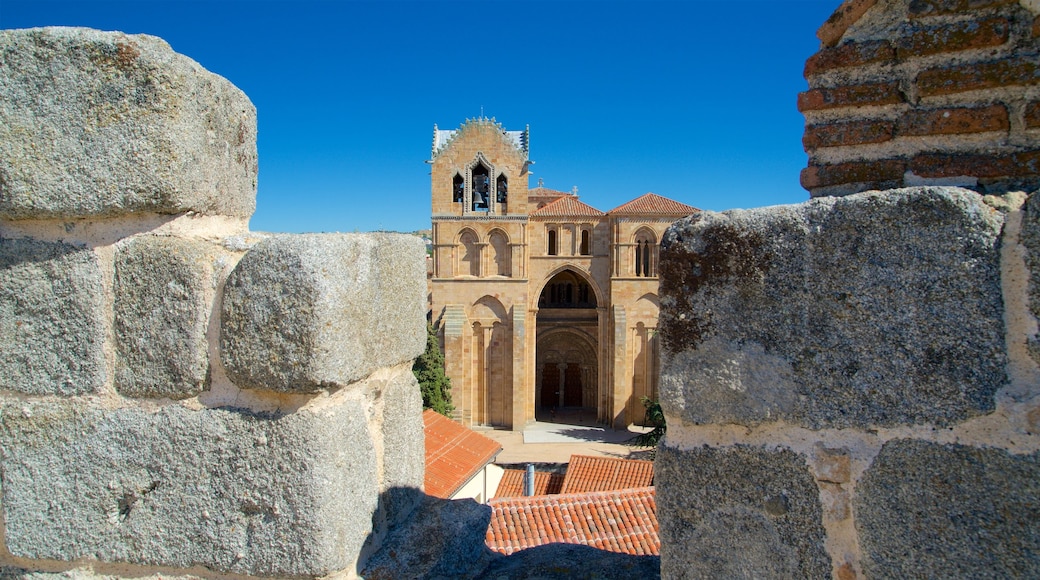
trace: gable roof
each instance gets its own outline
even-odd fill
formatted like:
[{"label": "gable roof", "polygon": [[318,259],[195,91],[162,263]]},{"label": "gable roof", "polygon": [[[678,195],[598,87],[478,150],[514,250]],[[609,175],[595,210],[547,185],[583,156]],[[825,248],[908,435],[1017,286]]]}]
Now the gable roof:
[{"label": "gable roof", "polygon": [[701,211],[696,208],[664,197],[650,192],[607,212],[612,215],[620,214],[629,215],[661,215],[683,217]]},{"label": "gable roof", "polygon": [[[513,469],[506,469],[493,497],[517,497],[524,496],[524,484],[525,470]],[[536,471],[534,475],[534,495],[560,494],[565,475],[556,473]]]},{"label": "gable roof", "polygon": [[492,511],[485,542],[491,550],[507,555],[520,550],[551,543],[581,544],[608,551],[636,555],[659,555],[660,544],[654,487],[601,492],[492,499],[487,503]]},{"label": "gable roof", "polygon": [[436,158],[451,142],[456,136],[470,127],[489,127],[499,132],[504,140],[514,147],[526,157],[529,151],[529,126],[522,131],[507,131],[493,118],[487,118],[482,116],[474,119],[467,119],[458,129],[450,130],[440,130],[436,124],[434,126],[431,158]]},{"label": "gable roof", "polygon": [[571,493],[592,492],[644,487],[650,486],[653,481],[653,465],[651,461],[577,455],[572,454],[560,492],[564,494]]},{"label": "gable roof", "polygon": [[497,442],[471,430],[429,409],[423,412],[426,457],[424,486],[426,494],[437,497],[447,499],[490,462],[502,450],[502,446]]},{"label": "gable roof", "polygon": [[603,217],[605,213],[583,202],[579,201],[575,195],[567,194],[530,213],[529,216],[546,217]]}]

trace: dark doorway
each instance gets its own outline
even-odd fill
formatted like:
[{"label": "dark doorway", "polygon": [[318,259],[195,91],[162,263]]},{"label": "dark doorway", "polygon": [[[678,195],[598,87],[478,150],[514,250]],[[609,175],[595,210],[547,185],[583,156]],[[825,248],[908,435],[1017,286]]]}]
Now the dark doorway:
[{"label": "dark doorway", "polygon": [[544,365],[542,376],[541,399],[541,404],[542,408],[552,409],[558,406],[559,400],[558,392],[559,390],[559,373],[558,366],[554,363],[550,363]]},{"label": "dark doorway", "polygon": [[582,407],[582,396],[581,369],[579,365],[575,364],[569,364],[565,370],[564,405],[568,407]]}]

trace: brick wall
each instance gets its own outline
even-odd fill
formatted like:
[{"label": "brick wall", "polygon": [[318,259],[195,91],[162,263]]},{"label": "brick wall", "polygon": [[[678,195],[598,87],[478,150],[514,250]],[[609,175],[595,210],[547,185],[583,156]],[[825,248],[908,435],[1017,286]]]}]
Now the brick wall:
[{"label": "brick wall", "polygon": [[926,184],[959,185],[985,193],[1036,189],[1040,184],[1040,20],[1038,3],[1003,0],[847,0],[818,31],[822,49],[807,60],[804,71],[810,89],[798,95],[798,107],[807,120],[802,144],[809,156],[809,166],[802,171],[801,183],[813,196],[842,195],[874,189]]}]

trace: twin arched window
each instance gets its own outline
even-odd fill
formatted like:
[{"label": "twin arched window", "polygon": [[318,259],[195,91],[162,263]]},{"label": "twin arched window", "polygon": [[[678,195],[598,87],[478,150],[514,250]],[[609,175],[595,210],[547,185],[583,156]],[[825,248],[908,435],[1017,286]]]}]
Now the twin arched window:
[{"label": "twin arched window", "polygon": [[[470,187],[470,211],[477,212],[486,212],[491,211],[493,205],[500,205],[503,212],[508,201],[508,178],[503,174],[499,174],[492,184],[491,176],[494,171],[478,157],[474,164],[468,173],[471,180]],[[452,203],[461,203],[465,202],[466,186],[466,179],[461,173],[456,172],[452,181]]]},{"label": "twin arched window", "polygon": [[656,276],[656,263],[657,259],[656,246],[656,241],[652,232],[642,230],[636,234],[634,253],[635,277],[652,277]]},{"label": "twin arched window", "polygon": [[[467,228],[463,230],[458,239],[458,266],[455,275],[478,277],[492,275],[503,276],[507,277],[511,276],[512,250],[507,234],[502,230],[496,229],[489,234],[486,244],[481,244],[478,236],[474,231]],[[489,252],[487,263],[484,263],[484,252]]]}]

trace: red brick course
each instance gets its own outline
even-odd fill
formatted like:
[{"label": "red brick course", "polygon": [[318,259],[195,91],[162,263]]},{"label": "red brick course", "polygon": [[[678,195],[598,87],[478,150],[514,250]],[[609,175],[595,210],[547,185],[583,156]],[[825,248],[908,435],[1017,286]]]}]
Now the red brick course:
[{"label": "red brick course", "polygon": [[1034,175],[1040,173],[1040,150],[1036,150],[998,156],[982,154],[959,154],[955,155],[940,153],[921,154],[914,157],[909,164],[910,169],[918,176],[929,178],[968,176],[984,178],[1016,177]]},{"label": "red brick course", "polygon": [[806,62],[803,73],[806,78],[819,73],[834,69],[850,67],[879,62],[894,62],[896,53],[894,47],[886,40],[879,40],[875,41],[854,42],[831,48],[824,48],[809,58]]},{"label": "red brick course", "polygon": [[[1040,58],[1036,39],[1040,37],[1040,17],[1028,12],[1017,0],[910,0],[883,5],[846,0],[817,33],[825,45],[805,62],[804,74],[811,88],[798,96],[798,109],[807,115],[802,145],[810,155],[809,165],[801,174],[802,185],[815,195],[849,193],[866,189],[902,186],[907,170],[924,179],[975,177],[980,192],[997,192],[1012,188],[1040,186],[1040,156],[1034,135],[1040,126],[1040,100],[1027,91],[1040,84]],[[853,26],[857,32],[855,41],[846,37]],[[874,162],[862,159],[866,155],[883,158]],[[938,138],[925,142],[915,138],[930,136]],[[827,148],[841,148],[820,155]],[[1018,107],[1024,96],[1024,110]],[[930,149],[920,152],[923,143]]]},{"label": "red brick course", "polygon": [[843,146],[883,142],[892,139],[895,133],[895,125],[894,121],[859,120],[855,121],[833,123],[824,125],[815,125],[806,127],[803,137],[803,146],[808,151],[823,147]]},{"label": "red brick course", "polygon": [[809,166],[801,171],[801,185],[808,190],[834,185],[850,183],[871,183],[901,180],[905,172],[906,166],[905,161],[897,159],[849,162],[844,163]]},{"label": "red brick course", "polygon": [[982,63],[975,63],[925,70],[918,75],[916,82],[921,96],[925,97],[998,87],[1040,83],[1040,64],[1034,56],[1020,56]]},{"label": "red brick course", "polygon": [[843,107],[858,107],[862,106],[894,104],[903,102],[904,98],[899,89],[898,82],[891,82],[875,83],[814,89],[798,94],[798,109],[802,112]]},{"label": "red brick course", "polygon": [[992,131],[1007,131],[1010,126],[1008,112],[1004,105],[993,105],[986,107],[971,107],[908,111],[900,117],[896,132],[899,136],[943,135],[972,133]]},{"label": "red brick course", "polygon": [[898,40],[896,52],[899,60],[944,52],[951,52],[1002,45],[1008,40],[1010,24],[1006,18],[992,17],[981,20],[974,20],[939,26],[924,28]]},{"label": "red brick course", "polygon": [[1025,109],[1024,121],[1027,128],[1035,128],[1040,127],[1040,101],[1035,101],[1028,104]]},{"label": "red brick course", "polygon": [[835,46],[850,26],[858,20],[875,4],[877,0],[845,0],[819,29],[816,34],[825,46]]},{"label": "red brick course", "polygon": [[909,14],[911,18],[960,13],[1008,5],[1016,2],[1018,0],[912,0],[909,5]]}]

